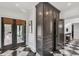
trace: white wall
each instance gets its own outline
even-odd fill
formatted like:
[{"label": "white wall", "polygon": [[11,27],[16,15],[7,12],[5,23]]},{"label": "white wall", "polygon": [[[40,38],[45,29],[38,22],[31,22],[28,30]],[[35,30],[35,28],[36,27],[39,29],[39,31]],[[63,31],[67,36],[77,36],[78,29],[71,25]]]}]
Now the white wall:
[{"label": "white wall", "polygon": [[[68,33],[72,33],[72,24],[75,24],[74,29],[74,39],[79,39],[79,18],[74,18],[70,19],[66,19],[65,22],[65,34]],[[67,32],[66,33],[66,29],[67,27],[69,31]]]},{"label": "white wall", "polygon": [[[71,26],[73,25],[71,24],[78,23],[79,23],[79,18],[74,18],[72,19],[66,19],[65,22],[65,33],[71,33],[72,31],[71,32],[72,28]],[[66,28],[70,29],[68,30],[70,31],[66,32]]]},{"label": "white wall", "polygon": [[[64,27],[65,25],[64,33],[65,31],[65,35],[67,33],[71,33],[72,27],[71,29],[72,22],[71,24],[70,20],[65,20]],[[68,28],[68,32],[66,32],[66,28]]]},{"label": "white wall", "polygon": [[32,20],[32,33],[29,32],[29,36],[28,45],[34,53],[35,51],[36,53],[36,11],[35,6],[34,6],[31,11],[31,13],[29,19],[30,20]]}]

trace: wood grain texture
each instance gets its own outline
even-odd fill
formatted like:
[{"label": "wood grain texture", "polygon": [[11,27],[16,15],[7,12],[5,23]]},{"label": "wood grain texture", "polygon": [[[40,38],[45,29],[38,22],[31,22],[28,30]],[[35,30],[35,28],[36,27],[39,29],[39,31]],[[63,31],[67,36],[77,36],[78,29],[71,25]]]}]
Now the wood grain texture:
[{"label": "wood grain texture", "polygon": [[[54,40],[55,41],[57,41],[57,37],[56,37],[58,30],[57,31],[58,27],[57,29],[58,26],[58,22],[59,16],[58,16],[60,12],[60,11],[53,6],[47,2],[42,2],[36,5],[36,48],[37,52],[41,55],[51,55],[50,52],[51,51],[56,48],[56,42],[54,44]],[[54,22],[56,22],[56,26],[55,27]],[[53,28],[56,27],[56,29]],[[53,31],[56,30],[55,32]],[[55,37],[54,38],[54,36],[55,36]]]}]

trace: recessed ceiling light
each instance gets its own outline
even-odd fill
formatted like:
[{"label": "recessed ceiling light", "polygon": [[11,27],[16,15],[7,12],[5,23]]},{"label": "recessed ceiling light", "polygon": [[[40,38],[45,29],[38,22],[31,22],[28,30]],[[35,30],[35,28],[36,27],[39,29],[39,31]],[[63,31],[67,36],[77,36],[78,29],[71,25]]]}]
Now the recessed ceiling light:
[{"label": "recessed ceiling light", "polygon": [[70,3],[67,3],[67,6],[71,6],[72,3],[68,2]]},{"label": "recessed ceiling light", "polygon": [[19,6],[19,4],[16,4],[16,6]]}]

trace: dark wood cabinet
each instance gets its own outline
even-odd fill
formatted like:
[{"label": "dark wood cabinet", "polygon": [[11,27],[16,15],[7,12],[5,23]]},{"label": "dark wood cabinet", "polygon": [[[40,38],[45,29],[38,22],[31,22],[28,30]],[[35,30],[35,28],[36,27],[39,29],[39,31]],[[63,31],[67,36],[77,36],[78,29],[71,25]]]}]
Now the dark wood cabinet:
[{"label": "dark wood cabinet", "polygon": [[64,47],[64,19],[60,19],[58,23],[59,24],[58,27],[59,28],[58,31],[58,38],[57,49],[63,49]]},{"label": "dark wood cabinet", "polygon": [[47,2],[42,2],[36,5],[36,49],[39,54],[42,55],[46,56],[47,55],[51,55],[51,51],[52,51],[56,50],[57,46],[57,43],[56,45],[58,38],[58,29],[59,15],[60,11],[49,3]]}]

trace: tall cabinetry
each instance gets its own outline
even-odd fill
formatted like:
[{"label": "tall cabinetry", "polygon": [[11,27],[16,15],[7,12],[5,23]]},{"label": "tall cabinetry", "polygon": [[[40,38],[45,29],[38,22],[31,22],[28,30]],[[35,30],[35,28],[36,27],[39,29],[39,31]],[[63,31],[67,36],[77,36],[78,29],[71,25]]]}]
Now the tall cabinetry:
[{"label": "tall cabinetry", "polygon": [[58,38],[57,49],[63,49],[64,47],[64,19],[60,19],[58,23],[59,24],[58,27]]},{"label": "tall cabinetry", "polygon": [[55,51],[57,47],[57,44],[56,44],[58,41],[57,42],[58,38],[58,27],[59,15],[60,11],[53,6],[47,2],[42,2],[36,5],[36,49],[39,54],[42,55],[52,55],[50,53],[52,52],[50,51]]}]

